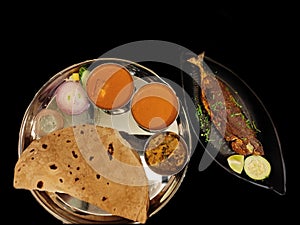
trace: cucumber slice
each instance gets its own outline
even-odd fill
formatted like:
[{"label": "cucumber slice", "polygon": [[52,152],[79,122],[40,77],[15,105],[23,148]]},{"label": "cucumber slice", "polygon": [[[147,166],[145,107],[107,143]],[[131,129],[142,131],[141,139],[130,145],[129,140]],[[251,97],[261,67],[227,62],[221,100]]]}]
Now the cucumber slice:
[{"label": "cucumber slice", "polygon": [[262,180],[266,178],[270,175],[271,170],[271,166],[268,160],[262,156],[260,155],[251,155],[247,157],[246,158],[244,162],[244,170],[247,175],[251,178],[255,180]]},{"label": "cucumber slice", "polygon": [[84,70],[82,73],[81,78],[81,83],[84,89],[86,89],[86,83],[89,76],[89,71],[88,70]]},{"label": "cucumber slice", "polygon": [[64,121],[63,117],[58,111],[50,109],[44,108],[37,114],[34,120],[35,133],[40,137],[44,136],[53,131],[60,129],[64,127]]}]

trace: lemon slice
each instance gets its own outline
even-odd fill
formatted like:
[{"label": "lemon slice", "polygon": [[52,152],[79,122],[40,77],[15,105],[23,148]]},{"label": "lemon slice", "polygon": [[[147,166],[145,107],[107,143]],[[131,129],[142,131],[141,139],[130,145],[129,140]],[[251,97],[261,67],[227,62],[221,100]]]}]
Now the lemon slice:
[{"label": "lemon slice", "polygon": [[251,155],[246,158],[244,164],[244,170],[247,175],[251,178],[255,180],[262,180],[268,177],[271,171],[271,166],[267,159],[262,156],[258,155]]},{"label": "lemon slice", "polygon": [[80,80],[79,77],[79,73],[73,73],[70,77],[71,80],[75,81],[79,81]]},{"label": "lemon slice", "polygon": [[230,155],[227,159],[227,161],[231,169],[237,173],[241,174],[242,171],[244,166],[244,155],[234,154],[235,155]]}]

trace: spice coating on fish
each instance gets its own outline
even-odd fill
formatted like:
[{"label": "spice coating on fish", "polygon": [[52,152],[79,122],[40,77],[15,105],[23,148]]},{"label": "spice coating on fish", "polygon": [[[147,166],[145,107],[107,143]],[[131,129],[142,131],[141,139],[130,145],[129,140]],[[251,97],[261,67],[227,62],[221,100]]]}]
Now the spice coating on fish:
[{"label": "spice coating on fish", "polygon": [[239,154],[246,155],[264,155],[263,146],[256,136],[256,131],[251,124],[250,120],[245,115],[242,110],[242,108],[237,102],[226,84],[215,76],[204,63],[204,52],[196,57],[188,59],[189,62],[197,66],[200,72],[201,92],[200,98],[213,124],[219,132],[230,145],[233,151]]}]

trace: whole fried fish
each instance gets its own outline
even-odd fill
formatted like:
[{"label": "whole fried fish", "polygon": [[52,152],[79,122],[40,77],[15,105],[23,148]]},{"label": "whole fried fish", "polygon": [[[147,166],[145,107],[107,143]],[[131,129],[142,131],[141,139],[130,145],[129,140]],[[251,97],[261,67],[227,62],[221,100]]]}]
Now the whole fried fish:
[{"label": "whole fried fish", "polygon": [[237,102],[226,84],[219,79],[211,72],[211,74],[204,63],[204,52],[195,57],[188,59],[189,62],[199,67],[200,73],[201,91],[201,95],[200,97],[205,109],[208,113],[213,124],[219,132],[230,145],[233,151],[239,154],[246,155],[254,154],[257,155],[264,155],[263,146],[256,136],[256,130],[251,126],[250,121],[246,117],[242,110],[242,108]]}]

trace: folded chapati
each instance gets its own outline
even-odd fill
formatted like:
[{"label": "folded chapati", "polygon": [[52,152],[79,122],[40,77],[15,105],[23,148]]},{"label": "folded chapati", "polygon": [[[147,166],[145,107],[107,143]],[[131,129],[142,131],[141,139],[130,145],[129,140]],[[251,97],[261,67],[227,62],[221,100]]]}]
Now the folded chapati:
[{"label": "folded chapati", "polygon": [[117,131],[111,128],[85,124],[65,128],[52,132],[44,136],[37,140],[33,140],[27,148],[21,154],[15,166],[14,179],[14,188],[20,189],[35,190],[64,193],[94,205],[114,215],[120,216],[141,223],[145,223],[148,217],[149,197],[148,181],[140,158],[136,151],[133,149],[122,139]]}]

